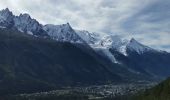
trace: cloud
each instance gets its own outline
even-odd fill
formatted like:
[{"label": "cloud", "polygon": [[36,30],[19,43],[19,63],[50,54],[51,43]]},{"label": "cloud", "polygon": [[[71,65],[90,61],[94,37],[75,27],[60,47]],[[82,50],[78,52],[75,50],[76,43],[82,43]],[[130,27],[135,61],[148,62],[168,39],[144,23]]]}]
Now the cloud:
[{"label": "cloud", "polygon": [[170,32],[170,29],[168,27],[170,24],[169,19],[170,21],[170,10],[167,9],[170,9],[169,5],[170,3],[170,1],[168,0],[161,0],[163,1],[158,1],[154,2],[147,6],[143,9],[129,18],[123,23],[122,24],[123,28],[127,31],[142,33],[151,32],[156,32],[160,31],[161,32],[163,31]]},{"label": "cloud", "polygon": [[166,50],[170,50],[170,42],[167,37],[170,37],[170,27],[169,29],[170,23],[170,0],[84,0],[28,0],[0,0],[0,10],[7,7],[11,9],[15,14],[24,13],[28,13],[34,18],[44,24],[50,23],[51,24],[61,24],[69,22],[73,28],[79,29],[83,29],[96,32],[112,34],[117,34],[121,35],[134,37],[141,42],[155,48]]}]

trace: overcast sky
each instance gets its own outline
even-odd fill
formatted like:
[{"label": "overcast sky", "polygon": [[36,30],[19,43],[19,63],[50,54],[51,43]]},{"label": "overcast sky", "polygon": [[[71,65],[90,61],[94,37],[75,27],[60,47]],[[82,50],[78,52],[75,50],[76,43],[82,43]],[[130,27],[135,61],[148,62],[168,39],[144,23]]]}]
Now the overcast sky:
[{"label": "overcast sky", "polygon": [[50,24],[61,24],[69,22],[73,28],[86,30],[94,32],[122,35],[128,37],[130,36],[135,38],[142,43],[150,46],[156,48],[164,50],[170,51],[170,0],[0,0],[0,9],[3,9],[7,7],[16,15],[20,13],[29,13],[33,18],[37,19],[40,23],[45,24],[49,23]]}]

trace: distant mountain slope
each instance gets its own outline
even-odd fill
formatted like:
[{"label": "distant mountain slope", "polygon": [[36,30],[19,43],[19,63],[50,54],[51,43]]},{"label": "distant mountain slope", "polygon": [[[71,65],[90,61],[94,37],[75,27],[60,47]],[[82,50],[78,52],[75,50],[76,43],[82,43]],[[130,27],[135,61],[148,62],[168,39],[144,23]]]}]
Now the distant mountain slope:
[{"label": "distant mountain slope", "polygon": [[157,79],[155,80],[163,79],[170,76],[170,63],[169,61],[170,57],[170,53],[167,52],[154,49],[142,44],[133,38],[129,40],[123,38],[119,36],[111,35],[96,35],[87,31],[76,31],[79,36],[83,38],[97,53],[108,59],[113,63],[116,63],[120,65],[124,66],[124,68],[133,73],[135,73],[138,75],[143,75],[149,77],[147,78]]},{"label": "distant mountain slope", "polygon": [[166,80],[161,83],[153,88],[148,90],[143,93],[138,95],[139,96],[136,96],[134,100],[170,100],[170,78]]},{"label": "distant mountain slope", "polygon": [[6,29],[0,29],[0,84],[1,88],[0,89],[0,94],[17,93],[23,92],[44,91],[50,89],[54,89],[58,87],[65,86],[81,85],[94,84],[100,84],[109,82],[113,81],[115,82],[119,82],[122,80],[120,76],[113,73],[107,67],[103,65],[92,56],[73,45],[69,43],[57,42],[53,40],[35,37],[31,35],[24,34],[17,31]]},{"label": "distant mountain slope", "polygon": [[170,63],[169,61],[170,57],[170,53],[165,52],[161,52],[148,48],[148,51],[146,48],[146,51],[142,53],[140,53],[137,51],[135,51],[132,49],[127,48],[127,55],[129,56],[126,56],[120,53],[113,49],[110,49],[110,50],[117,60],[119,62],[133,72],[135,72],[139,74],[144,74],[149,76],[150,77],[157,79],[162,79],[166,78],[170,76]]}]

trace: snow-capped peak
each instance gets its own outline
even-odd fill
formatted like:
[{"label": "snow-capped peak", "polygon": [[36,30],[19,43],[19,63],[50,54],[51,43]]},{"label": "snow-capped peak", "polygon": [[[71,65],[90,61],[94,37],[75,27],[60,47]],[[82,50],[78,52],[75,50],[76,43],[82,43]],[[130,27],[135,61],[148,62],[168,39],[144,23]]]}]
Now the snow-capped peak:
[{"label": "snow-capped peak", "polygon": [[99,42],[99,41],[101,38],[99,34],[93,32],[89,32],[85,30],[76,30],[76,32],[85,42],[86,40],[86,44],[87,43],[90,45],[94,45]]},{"label": "snow-capped peak", "polygon": [[27,19],[32,19],[29,14],[25,13],[24,14],[20,14],[19,17],[23,18],[29,20]]},{"label": "snow-capped peak", "polygon": [[57,25],[48,24],[43,27],[43,28],[48,34],[50,36],[54,39],[58,41],[70,42],[75,43],[82,43],[83,41],[72,28],[68,22],[67,24]]},{"label": "snow-capped peak", "polygon": [[148,51],[154,51],[152,50],[156,51],[155,50],[138,42],[138,41],[133,38],[132,38],[128,44],[127,47],[129,50],[132,50],[138,53],[139,54],[141,54]]},{"label": "snow-capped peak", "polygon": [[13,13],[7,8],[0,11],[0,28],[8,28],[8,27],[12,28],[17,29],[22,32],[25,33],[32,35],[41,36],[49,36],[49,37],[58,41],[76,43],[85,43],[85,42],[95,49],[101,49],[99,48],[110,50],[108,49],[113,49],[125,55],[127,55],[127,49],[135,51],[140,54],[146,51],[153,50],[153,49],[143,45],[132,38],[131,40],[127,40],[119,36],[115,35],[109,35],[96,33],[85,31],[80,31],[72,29],[72,28],[69,23],[60,25],[54,25],[48,24],[44,26],[37,21],[35,19],[31,18],[29,14],[21,14],[18,16],[13,15]]},{"label": "snow-capped peak", "polygon": [[47,35],[43,29],[42,30],[42,26],[43,25],[39,24],[39,22],[34,19],[31,18],[29,14],[21,14],[18,16],[13,15],[13,13],[7,8],[0,11],[0,26],[3,27],[11,28],[16,29],[20,31],[26,33],[30,33],[28,34],[32,33],[33,35],[42,36],[47,36]]},{"label": "snow-capped peak", "polygon": [[101,44],[102,46],[110,48],[111,47],[116,48],[123,44],[124,44],[124,42],[121,38],[120,36],[116,35],[106,35],[108,36],[104,36],[101,41]]},{"label": "snow-capped peak", "polygon": [[117,35],[106,35],[108,36],[104,36],[101,41],[100,43],[101,45],[102,46],[109,49],[113,49],[121,53],[126,56],[127,55],[126,51],[126,47],[129,42],[127,42],[129,41]]},{"label": "snow-capped peak", "polygon": [[127,49],[133,51],[138,52],[136,53],[141,54],[148,51],[157,51],[153,49],[140,43],[133,38],[129,40],[117,35],[103,35],[96,33],[91,33],[87,31],[76,31],[80,37],[86,41],[92,48],[97,49],[113,49],[117,51],[126,56],[128,55],[127,53]]},{"label": "snow-capped peak", "polygon": [[0,26],[3,27],[11,27],[13,23],[13,20],[14,16],[12,12],[8,10],[10,9],[7,8],[0,11]]},{"label": "snow-capped peak", "polygon": [[24,33],[26,33],[30,35],[40,36],[53,38],[54,39],[58,41],[66,42],[70,42],[74,43],[74,42],[78,43],[80,42],[84,42],[77,34],[72,28],[69,23],[60,25],[46,25],[44,26],[41,24],[36,20],[32,18],[31,17],[29,14],[21,14],[18,16],[13,15],[11,11],[7,8],[1,11],[0,12],[0,27],[2,28],[7,27],[11,28],[16,29],[21,32]]},{"label": "snow-capped peak", "polygon": [[110,48],[115,50],[126,56],[128,55],[127,50],[129,50],[137,52],[139,54],[140,54],[150,51],[158,51],[156,50],[151,48],[140,43],[136,40],[133,38],[129,40],[126,39],[116,35],[114,36],[110,35],[109,37],[109,35],[105,37],[101,40],[101,46],[103,46],[109,49],[110,49]]},{"label": "snow-capped peak", "polygon": [[20,14],[20,15],[15,17],[14,20],[15,24],[14,22],[14,27],[15,27],[22,32],[29,33],[31,32],[33,35],[43,36],[47,36],[47,32],[46,34],[44,30],[43,31],[43,26],[37,21],[36,20],[31,18],[29,14]]},{"label": "snow-capped peak", "polygon": [[5,20],[14,15],[12,14],[11,10],[10,12],[8,8],[1,10],[0,13],[1,18],[4,18]]}]

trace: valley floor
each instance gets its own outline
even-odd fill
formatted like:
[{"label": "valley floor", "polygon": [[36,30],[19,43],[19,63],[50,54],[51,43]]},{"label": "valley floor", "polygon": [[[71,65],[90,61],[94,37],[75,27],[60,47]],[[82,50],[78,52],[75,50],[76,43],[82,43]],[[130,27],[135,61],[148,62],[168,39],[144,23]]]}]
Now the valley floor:
[{"label": "valley floor", "polygon": [[[152,87],[155,86],[156,83],[139,83],[137,84],[118,84],[102,85],[98,86],[80,87],[76,87],[72,88],[70,87],[64,88],[60,90],[51,91],[47,92],[34,93],[30,94],[21,94],[13,96],[9,96],[6,98],[4,99],[13,100],[107,100],[116,98],[113,100],[118,100],[120,99],[116,99],[117,98],[126,98],[127,94],[129,96],[134,94],[138,92],[138,91],[142,91],[144,90]],[[121,100],[125,100],[126,99],[121,99]]]}]

